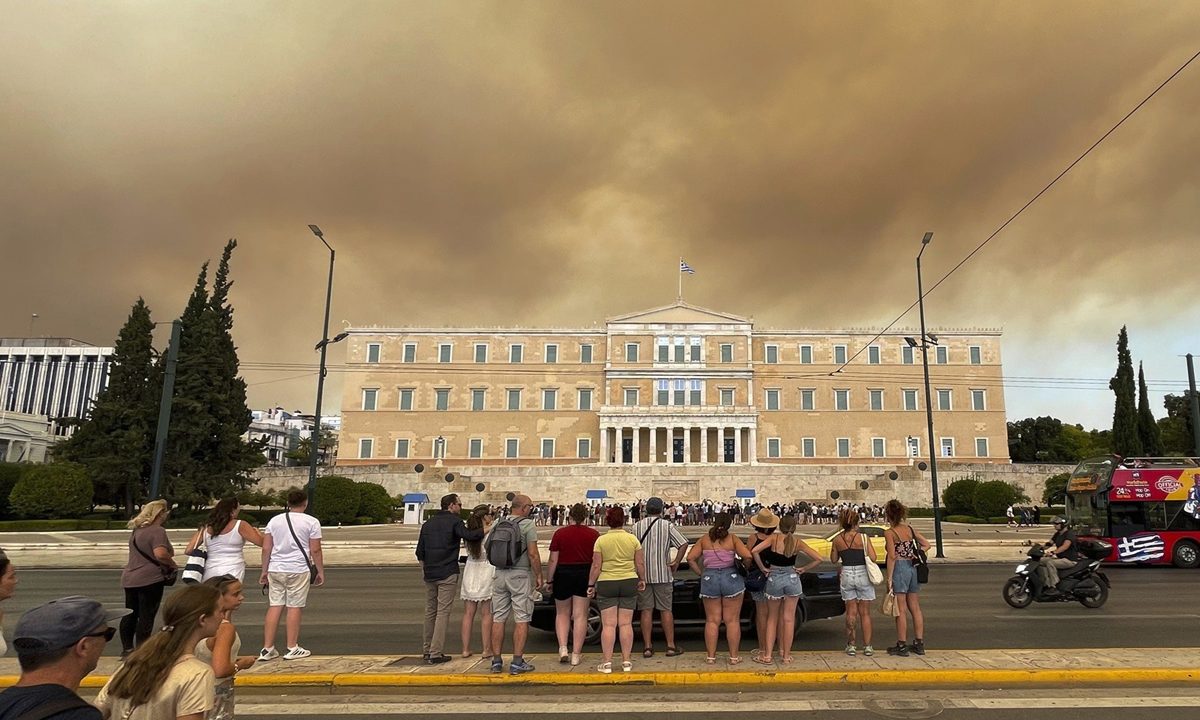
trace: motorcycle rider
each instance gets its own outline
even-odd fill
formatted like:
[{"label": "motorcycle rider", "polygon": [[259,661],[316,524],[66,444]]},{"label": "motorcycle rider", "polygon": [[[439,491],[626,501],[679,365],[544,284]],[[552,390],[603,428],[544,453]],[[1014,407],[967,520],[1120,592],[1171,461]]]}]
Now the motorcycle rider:
[{"label": "motorcycle rider", "polygon": [[1072,568],[1079,559],[1078,541],[1075,534],[1069,527],[1064,517],[1056,516],[1053,521],[1055,532],[1050,541],[1042,546],[1048,548],[1039,563],[1036,575],[1043,583],[1042,594],[1053,594],[1058,592],[1056,587],[1059,581],[1059,569]]}]

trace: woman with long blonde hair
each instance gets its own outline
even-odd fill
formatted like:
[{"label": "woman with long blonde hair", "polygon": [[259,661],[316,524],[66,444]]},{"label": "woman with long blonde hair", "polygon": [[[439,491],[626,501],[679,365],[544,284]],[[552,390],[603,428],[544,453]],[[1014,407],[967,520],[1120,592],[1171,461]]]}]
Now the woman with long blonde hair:
[{"label": "woman with long blonde hair", "polygon": [[127,656],[150,637],[167,582],[167,575],[177,570],[173,547],[163,526],[170,514],[166,501],[160,499],[144,503],[140,513],[127,523],[127,527],[133,531],[130,538],[127,564],[122,572],[121,581],[125,596],[125,607],[133,611],[119,622],[122,645],[122,657]]},{"label": "woman with long blonde hair", "polygon": [[130,655],[100,692],[95,702],[105,720],[156,720],[160,718],[179,720],[201,720],[214,707],[215,679],[213,668],[192,654],[198,643],[215,634],[222,618],[220,590],[210,585],[188,586],[171,595],[164,607],[164,626]]},{"label": "woman with long blonde hair", "polygon": [[[819,565],[822,559],[808,544],[794,535],[797,523],[795,516],[789,515],[779,519],[779,532],[772,535],[765,541],[756,545],[752,552],[758,566],[768,576],[764,591],[767,607],[765,642],[762,653],[752,658],[755,662],[762,664],[773,664],[772,651],[778,641],[781,662],[788,664],[792,662],[791,650],[795,631],[796,608],[803,593],[801,579],[803,573]],[[800,568],[796,566],[797,557],[802,553],[807,556],[808,562]]]}]

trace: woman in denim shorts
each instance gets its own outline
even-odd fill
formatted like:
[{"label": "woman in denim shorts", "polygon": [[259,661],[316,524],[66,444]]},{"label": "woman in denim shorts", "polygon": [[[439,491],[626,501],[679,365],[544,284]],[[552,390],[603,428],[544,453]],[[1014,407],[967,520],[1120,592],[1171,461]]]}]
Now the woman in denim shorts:
[{"label": "woman in denim shorts", "polygon": [[[803,541],[795,537],[796,520],[792,515],[780,519],[778,533],[756,547],[753,552],[757,565],[769,576],[764,592],[768,609],[766,620],[764,652],[752,658],[755,662],[762,664],[773,664],[772,652],[778,639],[781,661],[788,664],[792,663],[791,650],[795,627],[796,609],[802,594],[801,575],[821,563],[822,558]],[[796,568],[796,559],[800,553],[804,553],[809,561],[801,568]]]},{"label": "woman in denim shorts", "polygon": [[720,625],[724,622],[729,652],[729,665],[740,664],[739,649],[741,631],[740,616],[745,588],[744,580],[734,564],[740,560],[751,560],[750,552],[739,538],[730,534],[731,516],[727,513],[718,513],[709,531],[696,542],[689,551],[687,558],[689,565],[701,578],[700,594],[706,614],[705,634],[706,664],[716,663],[716,652]]},{"label": "woman in denim shorts", "polygon": [[[764,590],[749,590],[749,595],[754,604],[754,626],[756,631],[758,646],[751,654],[753,659],[765,652],[770,656],[769,646],[766,642],[766,630],[768,622],[768,610],[767,599]],[[764,507],[754,516],[749,521],[755,533],[748,536],[745,542],[746,546],[752,553],[759,544],[768,541],[779,525],[780,519],[768,508]]]},{"label": "woman in denim shorts", "polygon": [[[924,537],[906,522],[907,508],[895,498],[885,505],[885,516],[890,527],[885,532],[887,547],[887,577],[889,589],[895,596],[899,613],[896,619],[898,643],[888,648],[888,654],[905,657],[911,652],[921,655],[925,654],[924,637],[924,620],[919,601],[919,585],[914,562],[918,545],[924,551],[928,551],[930,544]],[[907,618],[911,614],[913,621],[914,642],[910,645],[906,644],[907,630]]]},{"label": "woman in denim shorts", "polygon": [[873,545],[859,530],[860,515],[856,509],[848,508],[840,511],[839,520],[842,531],[831,543],[830,560],[835,563],[841,562],[839,576],[841,596],[846,605],[846,621],[847,643],[845,651],[848,655],[856,655],[856,625],[861,624],[863,643],[861,650],[867,656],[873,655],[872,636],[871,605],[876,596],[874,586],[869,579],[866,562],[878,562]]}]

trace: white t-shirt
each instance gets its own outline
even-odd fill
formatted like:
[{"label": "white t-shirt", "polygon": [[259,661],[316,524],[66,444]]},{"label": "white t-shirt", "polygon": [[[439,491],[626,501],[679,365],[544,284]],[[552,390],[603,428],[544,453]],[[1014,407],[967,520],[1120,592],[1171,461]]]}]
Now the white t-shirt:
[{"label": "white t-shirt", "polygon": [[266,525],[264,533],[271,536],[273,545],[268,568],[269,572],[294,573],[305,573],[309,571],[304,558],[296,544],[287,522],[290,516],[292,529],[302,544],[304,552],[312,559],[310,547],[312,540],[321,538],[321,525],[317,519],[304,513],[288,511],[273,517]]},{"label": "white t-shirt", "polygon": [[[146,703],[135,708],[127,720],[174,720],[179,716],[209,711],[213,708],[215,700],[215,676],[212,667],[189,654],[180,658],[162,684]],[[108,683],[96,698],[95,705],[103,711],[108,709],[108,716],[117,720],[125,718],[130,705],[129,698],[113,698],[108,695]]]}]

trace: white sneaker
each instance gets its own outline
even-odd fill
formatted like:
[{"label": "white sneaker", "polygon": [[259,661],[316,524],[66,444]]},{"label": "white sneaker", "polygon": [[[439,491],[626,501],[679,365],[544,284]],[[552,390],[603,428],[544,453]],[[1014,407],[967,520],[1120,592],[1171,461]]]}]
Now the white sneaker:
[{"label": "white sneaker", "polygon": [[269,648],[263,648],[257,658],[259,662],[264,662],[276,659],[280,657],[280,655],[274,647]]},{"label": "white sneaker", "polygon": [[288,649],[286,653],[282,657],[286,660],[293,660],[308,657],[313,653],[299,646]]}]

